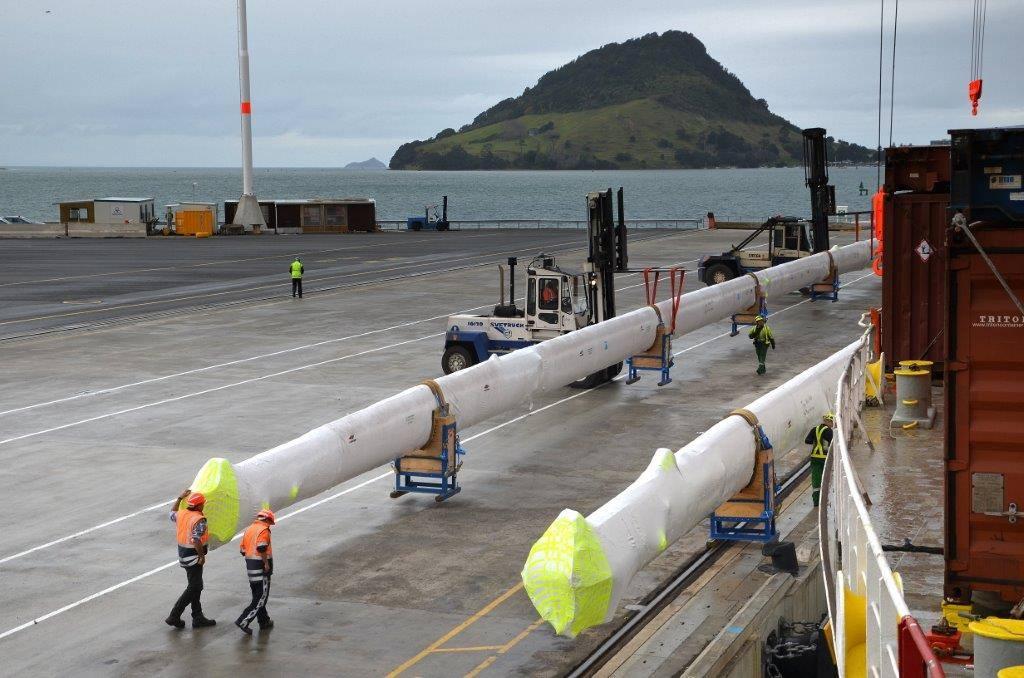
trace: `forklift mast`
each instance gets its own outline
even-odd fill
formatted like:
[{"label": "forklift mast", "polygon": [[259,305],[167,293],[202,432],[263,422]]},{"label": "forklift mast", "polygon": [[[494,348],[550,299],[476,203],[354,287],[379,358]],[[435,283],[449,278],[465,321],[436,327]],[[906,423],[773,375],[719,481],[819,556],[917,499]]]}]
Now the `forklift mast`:
[{"label": "forklift mast", "polygon": [[829,249],[828,215],[835,215],[835,193],[834,186],[828,184],[829,179],[827,164],[826,130],[822,128],[803,129],[805,182],[810,191],[812,211],[811,221],[814,253],[822,252]]},{"label": "forklift mast", "polygon": [[594,283],[589,291],[590,305],[593,310],[592,322],[598,323],[616,316],[615,299],[614,273],[625,271],[627,267],[626,230],[624,221],[623,192],[621,187],[618,192],[618,224],[615,223],[612,188],[588,194],[587,202],[589,251],[587,262],[591,265],[595,276]]}]

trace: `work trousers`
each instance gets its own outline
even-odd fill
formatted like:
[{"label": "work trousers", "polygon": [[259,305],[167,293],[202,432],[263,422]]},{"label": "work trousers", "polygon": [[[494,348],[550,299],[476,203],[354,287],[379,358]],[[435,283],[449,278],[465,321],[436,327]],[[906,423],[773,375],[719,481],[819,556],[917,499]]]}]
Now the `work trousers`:
[{"label": "work trousers", "polygon": [[247,627],[256,619],[261,626],[266,624],[269,620],[269,615],[266,609],[267,600],[269,596],[271,577],[265,575],[262,579],[249,582],[252,595],[252,599],[249,605],[243,610],[236,623],[243,627]]},{"label": "work trousers", "polygon": [[810,460],[810,469],[813,507],[819,506],[820,496],[820,490],[825,462],[825,458],[822,457],[812,456]]},{"label": "work trousers", "polygon": [[187,606],[191,605],[192,619],[198,619],[204,617],[201,605],[200,596],[203,589],[203,565],[195,565],[185,568],[187,579],[187,586],[175,604],[169,617],[179,619]]},{"label": "work trousers", "polygon": [[765,362],[769,346],[769,343],[754,342],[754,346],[759,366],[758,367],[758,373],[764,373],[765,369]]},{"label": "work trousers", "polygon": [[293,299],[296,295],[301,299],[303,295],[302,286],[302,278],[292,278],[292,293]]}]

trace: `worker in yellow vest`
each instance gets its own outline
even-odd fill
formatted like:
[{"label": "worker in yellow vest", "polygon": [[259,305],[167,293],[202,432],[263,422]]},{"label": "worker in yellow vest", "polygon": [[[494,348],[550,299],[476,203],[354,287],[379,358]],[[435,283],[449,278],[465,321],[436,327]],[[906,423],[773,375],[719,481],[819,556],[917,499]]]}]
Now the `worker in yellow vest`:
[{"label": "worker in yellow vest", "polygon": [[810,458],[810,463],[812,494],[813,506],[818,507],[820,498],[820,490],[825,462],[833,440],[834,415],[830,412],[822,416],[822,423],[814,427],[806,436],[805,443],[812,446]]},{"label": "worker in yellow vest", "polygon": [[254,522],[244,531],[240,545],[240,552],[244,559],[252,597],[250,604],[245,608],[235,623],[244,633],[251,635],[252,631],[249,627],[255,619],[262,630],[268,630],[274,627],[274,622],[270,619],[266,609],[267,600],[269,595],[271,577],[273,573],[273,555],[270,526],[275,525],[276,519],[272,511],[268,509],[263,509],[257,512]]},{"label": "worker in yellow vest", "polygon": [[302,284],[302,277],[304,273],[304,268],[300,259],[297,256],[290,265],[289,270],[291,276],[292,286],[292,298],[297,296],[301,299],[303,295]]},{"label": "worker in yellow vest", "polygon": [[753,342],[758,362],[757,374],[761,375],[765,374],[766,370],[765,362],[769,345],[773,350],[776,348],[773,334],[771,330],[767,325],[764,317],[760,315],[755,317],[755,324],[748,334],[748,336]]},{"label": "worker in yellow vest", "polygon": [[[206,518],[204,514],[205,498],[203,494],[186,489],[174,501],[170,515],[170,520],[176,524],[178,557],[180,566],[185,569],[188,585],[175,604],[165,623],[179,629],[186,625],[181,616],[187,606],[191,605],[192,623],[193,628],[201,628],[215,625],[215,621],[204,616],[200,600],[200,596],[203,588],[203,572],[209,537]],[[185,509],[179,508],[184,501]]]}]

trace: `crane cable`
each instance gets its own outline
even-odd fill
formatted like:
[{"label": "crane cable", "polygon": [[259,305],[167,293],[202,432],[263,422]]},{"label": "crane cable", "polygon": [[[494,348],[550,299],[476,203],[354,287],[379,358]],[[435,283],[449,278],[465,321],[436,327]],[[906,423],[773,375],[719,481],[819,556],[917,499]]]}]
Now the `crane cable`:
[{"label": "crane cable", "polygon": [[987,0],[974,0],[971,46],[971,69],[968,95],[972,106],[972,115],[976,116],[982,92],[982,73],[985,30],[987,10]]},{"label": "crane cable", "polygon": [[885,0],[881,0],[879,44],[878,89],[878,113],[876,147],[876,185],[881,186],[881,159],[882,149],[881,145],[882,131],[882,100],[884,48],[884,29],[885,7]]},{"label": "crane cable", "polygon": [[898,12],[899,0],[895,0],[895,6],[893,30],[890,87],[890,107],[889,130],[889,147],[893,146],[894,97],[895,83],[896,53],[897,40],[898,18]]}]

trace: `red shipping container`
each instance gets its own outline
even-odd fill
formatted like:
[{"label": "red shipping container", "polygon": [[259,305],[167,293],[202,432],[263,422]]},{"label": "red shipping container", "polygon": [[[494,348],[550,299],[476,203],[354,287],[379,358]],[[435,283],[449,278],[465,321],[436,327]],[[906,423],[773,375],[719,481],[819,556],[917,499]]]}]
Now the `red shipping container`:
[{"label": "red shipping container", "polygon": [[[1024,506],[1024,317],[973,245],[960,233],[949,232],[947,255],[947,347],[945,402],[945,556],[946,560],[945,595],[956,602],[970,602],[972,590],[993,592],[1012,604],[1024,599]],[[1024,298],[1024,227],[976,227],[974,233],[996,267],[1019,298]]]},{"label": "red shipping container", "polygon": [[930,192],[948,193],[950,189],[950,145],[931,145],[929,146],[908,146],[890,147],[885,150],[885,187],[887,192],[892,193],[899,191]]},{"label": "red shipping container", "polygon": [[886,362],[885,371],[892,372],[901,360],[929,360],[935,362],[934,373],[941,373],[945,352],[943,329],[945,309],[945,269],[946,265],[945,232],[949,222],[948,214],[949,194],[904,193],[891,196],[887,199],[885,238],[883,253],[883,288],[881,340]]}]

